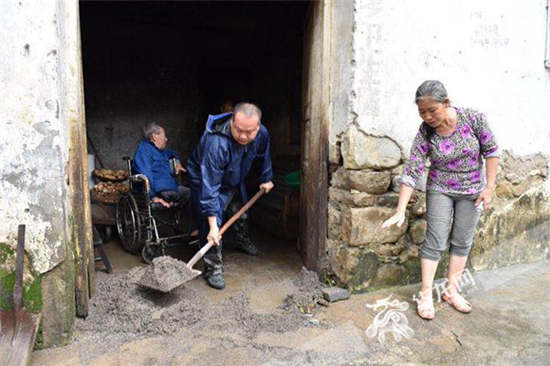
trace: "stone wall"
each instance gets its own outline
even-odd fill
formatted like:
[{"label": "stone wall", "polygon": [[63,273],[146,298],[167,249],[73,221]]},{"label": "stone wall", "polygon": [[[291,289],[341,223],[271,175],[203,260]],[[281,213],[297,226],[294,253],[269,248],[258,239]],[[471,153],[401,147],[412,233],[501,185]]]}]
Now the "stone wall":
[{"label": "stone wall", "polygon": [[400,227],[380,228],[383,222],[394,214],[399,195],[393,190],[395,178],[400,172],[403,160],[401,148],[391,138],[368,135],[353,124],[344,135],[341,150],[343,166],[333,166],[329,192],[329,210],[328,256],[333,271],[339,280],[355,291],[370,290],[385,286],[410,283],[418,281],[418,245],[423,241],[426,228],[426,222],[423,217],[425,213],[425,194],[420,191],[415,192],[409,205],[405,223]]},{"label": "stone wall", "polygon": [[[355,125],[351,125],[343,137],[341,149],[341,164],[332,165],[329,193],[328,219],[328,257],[331,269],[341,283],[354,291],[368,291],[389,286],[420,282],[420,271],[419,248],[425,237],[426,227],[425,178],[419,181],[407,209],[406,219],[402,227],[392,226],[382,230],[381,224],[394,214],[398,203],[399,177],[404,161],[402,149],[392,138],[369,135]],[[545,185],[548,172],[548,160],[541,154],[518,157],[507,151],[503,151],[498,173],[496,195],[493,206],[483,214],[478,228],[468,266],[476,270],[534,261],[547,257],[550,249],[550,214],[549,195]],[[444,254],[435,278],[444,277],[449,257]]]},{"label": "stone wall", "polygon": [[499,162],[499,168],[497,176],[497,186],[496,193],[498,198],[507,199],[519,197],[525,193],[533,186],[541,183],[547,178],[548,172],[548,159],[542,154],[532,154],[524,156],[519,156],[515,155],[510,151],[504,151]]},{"label": "stone wall", "polygon": [[470,264],[473,269],[479,270],[535,261],[548,258],[550,251],[550,195],[547,187],[548,165],[548,160],[543,154],[534,154],[523,156],[518,156],[509,151],[504,151],[501,156],[497,178],[496,198],[493,206],[481,217],[474,241],[474,246],[470,256]]}]

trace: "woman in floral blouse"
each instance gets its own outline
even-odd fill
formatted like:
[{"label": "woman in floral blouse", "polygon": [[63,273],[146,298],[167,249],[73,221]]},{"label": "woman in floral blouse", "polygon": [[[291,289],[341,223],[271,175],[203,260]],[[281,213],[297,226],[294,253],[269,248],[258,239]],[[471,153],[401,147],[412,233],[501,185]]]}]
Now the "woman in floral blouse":
[{"label": "woman in floral blouse", "polygon": [[[471,311],[471,306],[459,292],[458,282],[463,271],[471,247],[476,226],[482,209],[490,206],[495,187],[495,181],[498,162],[498,146],[484,114],[471,109],[452,107],[442,82],[430,80],[421,84],[416,92],[416,102],[420,116],[423,120],[412,146],[409,160],[404,168],[398,206],[395,214],[384,223],[383,228],[395,224],[402,225],[405,219],[405,211],[417,181],[423,175],[428,160],[430,164],[426,188],[427,194],[427,227],[426,238],[420,249],[422,276],[422,293],[417,305],[417,312],[423,319],[433,319],[435,314],[432,296],[433,279],[442,253],[447,250],[447,241],[450,241],[450,258],[443,300],[460,312],[467,313]],[[486,180],[483,176],[483,158],[486,166]]]}]

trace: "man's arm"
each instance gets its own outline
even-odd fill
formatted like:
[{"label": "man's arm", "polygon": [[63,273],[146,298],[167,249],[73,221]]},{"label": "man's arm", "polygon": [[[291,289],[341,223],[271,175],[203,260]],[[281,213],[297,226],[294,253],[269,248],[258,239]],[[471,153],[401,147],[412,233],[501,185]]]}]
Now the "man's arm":
[{"label": "man's arm", "polygon": [[207,236],[207,241],[212,241],[217,245],[221,244],[220,243],[221,237],[219,234],[219,229],[217,224],[217,220],[216,216],[209,216],[208,219],[209,228],[209,232]]},{"label": "man's arm", "polygon": [[205,148],[203,152],[203,157],[200,168],[202,181],[200,191],[200,202],[201,216],[207,216],[210,230],[207,239],[212,240],[218,246],[220,238],[218,234],[219,230],[217,221],[217,217],[221,214],[221,209],[219,201],[219,195],[225,167],[230,154],[225,147],[220,144],[220,138],[216,137],[211,137],[205,144]]},{"label": "man's arm", "polygon": [[264,138],[267,139],[263,145],[263,149],[259,152],[260,158],[259,156],[260,163],[259,165],[261,170],[259,173],[259,178],[260,184],[259,188],[263,190],[267,195],[274,186],[272,182],[273,177],[273,173],[271,160],[270,153],[270,138],[269,134],[266,129],[266,134]]}]

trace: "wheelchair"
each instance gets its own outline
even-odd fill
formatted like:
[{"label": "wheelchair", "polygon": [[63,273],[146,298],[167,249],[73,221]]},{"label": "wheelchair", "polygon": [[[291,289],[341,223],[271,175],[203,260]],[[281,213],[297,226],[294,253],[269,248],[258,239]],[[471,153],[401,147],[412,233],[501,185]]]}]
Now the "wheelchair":
[{"label": "wheelchair", "polygon": [[[141,251],[142,258],[146,263],[151,264],[154,258],[165,254],[166,249],[180,247],[198,242],[197,238],[190,235],[192,231],[189,206],[191,201],[177,203],[168,208],[159,203],[152,202],[150,196],[150,190],[145,176],[141,174],[132,174],[130,157],[125,157],[129,174],[129,192],[121,194],[116,207],[116,223],[118,234],[124,249],[130,253],[138,255]],[[175,171],[175,159],[171,163],[173,174]]]}]

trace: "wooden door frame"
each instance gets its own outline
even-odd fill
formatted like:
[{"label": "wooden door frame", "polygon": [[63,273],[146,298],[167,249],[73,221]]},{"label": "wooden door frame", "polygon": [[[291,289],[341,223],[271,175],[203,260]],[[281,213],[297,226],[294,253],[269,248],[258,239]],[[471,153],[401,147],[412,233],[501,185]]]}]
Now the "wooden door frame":
[{"label": "wooden door frame", "polygon": [[88,316],[89,310],[89,300],[95,292],[95,260],[93,244],[90,196],[88,181],[86,123],[84,96],[84,80],[82,60],[80,11],[80,2],[68,4],[68,13],[72,15],[69,22],[66,18],[69,28],[65,32],[65,42],[69,44],[71,48],[66,51],[64,55],[68,70],[66,74],[65,84],[67,89],[64,102],[66,109],[67,128],[69,137],[68,172],[68,205],[70,214],[69,227],[71,245],[75,256],[75,293],[76,315],[84,318]]},{"label": "wooden door frame", "polygon": [[306,22],[306,35],[304,41],[304,70],[303,90],[302,101],[303,114],[302,129],[302,168],[300,204],[300,228],[299,245],[305,265],[309,270],[318,271],[322,269],[322,261],[326,256],[326,246],[328,231],[328,173],[330,97],[330,82],[331,10],[332,0],[323,0],[311,3]]}]

